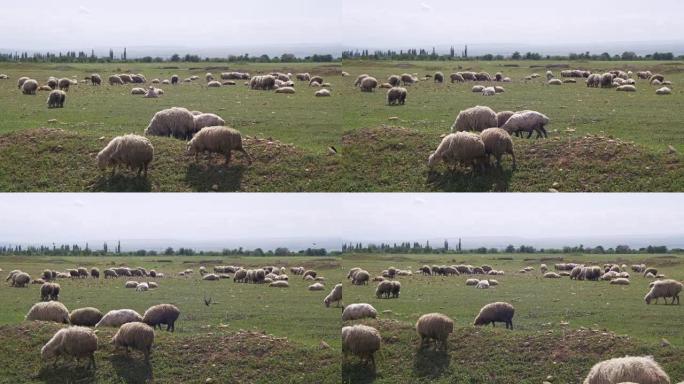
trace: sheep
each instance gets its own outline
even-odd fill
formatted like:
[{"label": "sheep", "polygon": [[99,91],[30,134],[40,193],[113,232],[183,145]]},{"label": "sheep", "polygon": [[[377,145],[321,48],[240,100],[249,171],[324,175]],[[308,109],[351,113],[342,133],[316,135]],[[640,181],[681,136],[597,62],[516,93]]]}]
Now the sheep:
[{"label": "sheep", "polygon": [[37,81],[32,79],[28,79],[23,82],[21,86],[22,94],[27,95],[35,95],[37,90],[39,86]]},{"label": "sheep", "polygon": [[636,87],[633,85],[621,85],[616,88],[616,91],[632,92],[636,92]]},{"label": "sheep", "polygon": [[366,303],[354,303],[346,306],[343,311],[342,316],[342,321],[351,321],[366,318],[377,318],[377,312],[375,308],[371,305]]},{"label": "sheep", "polygon": [[482,93],[484,91],[485,87],[481,85],[476,85],[471,88],[471,92],[476,93]]},{"label": "sheep", "polygon": [[488,280],[479,280],[477,286],[476,284],[475,288],[480,289],[487,289],[491,286],[490,285]]},{"label": "sheep", "polygon": [[470,278],[466,280],[466,286],[476,286],[479,282],[479,280],[477,279]]},{"label": "sheep", "polygon": [[313,94],[317,97],[327,97],[331,96],[331,92],[327,89],[322,89],[317,91]]},{"label": "sheep", "polygon": [[136,281],[127,281],[124,286],[126,288],[128,288],[133,289],[137,287],[139,283]]},{"label": "sheep", "polygon": [[195,124],[192,113],[185,108],[174,107],[157,112],[153,117],[145,130],[145,135],[166,136],[172,136],[176,138],[187,140],[195,133]]},{"label": "sheep", "polygon": [[510,154],[513,161],[513,168],[516,169],[516,160],[512,140],[508,132],[500,128],[490,128],[483,130],[480,136],[485,147],[485,152],[488,158],[493,155],[496,160],[497,166],[501,168],[501,159],[504,154]]},{"label": "sheep", "polygon": [[52,300],[59,301],[60,285],[56,283],[44,283],[41,287],[41,301],[48,301]]},{"label": "sheep", "polygon": [[659,74],[653,74],[649,79],[649,81],[652,85],[653,84],[657,81],[659,83],[661,83],[665,81],[664,79],[665,79],[663,75]]},{"label": "sheep", "polygon": [[34,321],[49,321],[67,324],[69,323],[69,313],[65,305],[57,301],[49,301],[47,302],[40,302],[33,305],[30,309],[25,317],[25,320]]},{"label": "sheep", "polygon": [[312,83],[317,83],[321,84],[324,82],[322,77],[320,76],[312,76],[310,80],[309,79],[309,84],[311,87]]},{"label": "sheep", "polygon": [[122,79],[117,75],[111,75],[110,77],[109,75],[108,81],[110,85],[110,86],[117,85],[123,85],[124,83]]},{"label": "sheep", "polygon": [[148,167],[154,157],[154,148],[149,140],[142,136],[131,134],[122,136],[118,136],[112,139],[97,155],[97,164],[100,169],[104,169],[109,166],[112,166],[112,176],[115,174],[117,166],[122,165],[133,169],[137,168],[137,175],[140,176],[142,172],[146,178],[147,176]]},{"label": "sheep", "polygon": [[616,278],[610,281],[610,284],[617,285],[628,285],[630,284],[630,280],[628,278],[624,278],[618,277],[620,278]]},{"label": "sheep", "polygon": [[444,81],[444,74],[441,72],[436,72],[433,77],[434,78],[434,82],[439,83],[443,83]]},{"label": "sheep", "polygon": [[417,83],[417,78],[410,74],[406,73],[405,73],[400,76],[401,80],[402,81],[404,86],[414,84],[416,81]]},{"label": "sheep", "polygon": [[476,106],[460,111],[455,120],[451,128],[451,132],[464,131],[481,131],[487,128],[493,127],[497,127],[497,115],[492,109],[486,106]]},{"label": "sheep", "polygon": [[669,95],[672,93],[670,88],[666,87],[664,87],[657,89],[656,92],[657,95]]},{"label": "sheep", "polygon": [[355,273],[352,277],[352,284],[355,285],[367,285],[369,280],[370,280],[370,273],[364,270],[360,270]]},{"label": "sheep", "polygon": [[307,289],[311,291],[320,291],[325,289],[325,286],[322,284],[317,282],[311,285],[309,285]]},{"label": "sheep", "polygon": [[269,283],[269,287],[284,288],[289,288],[289,284],[288,281],[281,280],[277,280]]},{"label": "sheep", "polygon": [[134,95],[146,95],[147,91],[146,90],[142,88],[137,87],[131,89],[131,94]]},{"label": "sheep", "polygon": [[24,77],[20,77],[17,82],[17,87],[18,89],[22,89],[23,84],[28,80],[31,78],[27,77],[23,76]]},{"label": "sheep", "polygon": [[480,73],[475,73],[475,79],[478,81],[490,81],[492,80],[490,74],[486,72],[478,72]]},{"label": "sheep", "polygon": [[63,356],[69,356],[78,360],[82,358],[89,358],[87,368],[95,368],[94,352],[98,349],[98,340],[96,335],[91,329],[74,325],[73,327],[64,328],[57,331],[53,336],[41,349],[41,359],[46,360]]},{"label": "sheep", "polygon": [[550,85],[562,85],[563,83],[560,79],[552,78],[554,79],[550,79],[547,84]]},{"label": "sheep", "polygon": [[658,270],[655,268],[650,267],[645,269],[644,270],[643,272],[644,276],[649,273],[654,274],[652,275],[656,275],[658,274]]},{"label": "sheep", "polygon": [[505,92],[505,88],[501,86],[494,86],[495,93],[503,93]]},{"label": "sheep", "polygon": [[65,91],[68,92],[69,88],[71,85],[71,80],[70,80],[66,78],[63,78],[58,80],[58,86],[59,90]]},{"label": "sheep", "polygon": [[407,92],[406,88],[400,87],[393,87],[387,91],[387,101],[388,105],[404,105],[407,96]]},{"label": "sheep", "polygon": [[252,163],[251,155],[243,148],[241,133],[233,128],[221,126],[214,126],[201,129],[187,144],[187,154],[195,156],[195,161],[197,161],[199,153],[206,151],[214,153],[225,154],[225,165],[229,164],[233,150],[241,152],[246,156],[249,165]]},{"label": "sheep", "polygon": [[158,327],[161,331],[161,324],[165,324],[167,326],[166,331],[175,332],[175,322],[178,318],[180,314],[180,310],[176,306],[169,304],[158,304],[147,309],[143,315],[142,322],[154,328]]},{"label": "sheep", "polygon": [[312,276],[310,277],[315,278],[317,276],[317,272],[314,270],[306,270],[303,274],[303,278],[306,278],[308,276]]},{"label": "sheep", "polygon": [[375,369],[375,364],[374,353],[380,349],[381,341],[381,337],[376,328],[364,325],[343,326],[341,333],[342,337],[342,350],[345,360],[350,353],[361,358],[362,362],[369,363],[372,365],[373,369]]},{"label": "sheep", "polygon": [[674,303],[676,299],[678,305],[680,303],[679,294],[682,290],[683,284],[675,280],[669,279],[664,280],[655,281],[652,286],[650,290],[644,298],[644,300],[648,305],[654,299],[656,300],[656,304],[659,298],[664,298],[666,305],[667,303],[667,298],[672,298],[671,304],[675,304]]},{"label": "sheep", "polygon": [[12,280],[12,286],[15,287],[19,288],[23,288],[27,286],[31,280],[31,276],[24,272],[18,271],[10,276]]},{"label": "sheep", "polygon": [[377,298],[389,298],[391,294],[392,290],[392,281],[384,280],[377,285],[375,293]]},{"label": "sheep", "polygon": [[213,80],[208,82],[207,85],[208,88],[218,88],[222,86],[222,83],[218,81]]},{"label": "sheep", "polygon": [[476,165],[482,165],[486,157],[485,147],[483,141],[478,135],[468,132],[457,132],[445,136],[435,151],[428,157],[428,165],[431,169],[440,161],[444,161],[448,166],[453,167],[456,163],[471,164],[474,170]]},{"label": "sheep", "polygon": [[614,75],[610,73],[605,73],[601,75],[600,74],[600,79],[599,83],[601,88],[611,88],[613,83]]},{"label": "sheep", "polygon": [[328,295],[324,298],[324,303],[326,307],[330,307],[330,306],[332,302],[336,302],[336,307],[339,307],[342,299],[342,284],[336,284]]},{"label": "sheep", "polygon": [[105,279],[109,277],[110,278],[117,278],[118,276],[117,272],[115,270],[111,269],[108,269],[104,271],[104,277]]},{"label": "sheep", "polygon": [[148,291],[149,289],[149,285],[145,282],[141,282],[143,283],[140,283],[135,287],[136,291],[141,292]]},{"label": "sheep", "polygon": [[102,319],[103,315],[97,308],[91,307],[86,307],[73,310],[69,315],[69,320],[72,325],[84,326],[88,326],[90,327],[94,326]]},{"label": "sheep", "polygon": [[296,79],[300,81],[310,81],[311,77],[309,73],[297,73],[295,76]]},{"label": "sheep", "polygon": [[561,275],[557,273],[553,272],[547,272],[543,274],[544,279],[545,278],[550,278],[554,279],[557,278],[561,278]]},{"label": "sheep", "polygon": [[373,77],[368,76],[362,79],[360,84],[360,88],[362,92],[373,92],[374,90],[378,85],[378,80]]},{"label": "sheep", "polygon": [[583,382],[583,384],[613,384],[618,383],[633,382],[641,384],[670,384],[670,378],[654,360],[651,356],[627,356],[620,358],[615,358],[599,362],[592,367]]},{"label": "sheep", "polygon": [[485,96],[493,96],[497,93],[495,88],[493,87],[487,87],[482,89],[482,95]]},{"label": "sheep", "polygon": [[131,82],[137,84],[142,84],[146,83],[146,78],[141,74],[132,74],[134,75],[130,75],[131,79]]},{"label": "sheep", "polygon": [[[356,87],[360,86],[363,79],[370,76],[367,74],[362,74],[358,76],[357,77],[355,80],[354,85]],[[388,78],[388,82],[393,83],[389,80]]]},{"label": "sheep", "polygon": [[132,348],[143,352],[146,361],[149,360],[149,356],[151,352],[152,345],[154,341],[154,329],[146,324],[138,322],[130,322],[122,325],[112,339],[112,343],[117,348],[125,348],[126,353],[128,353],[128,348]]},{"label": "sheep", "polygon": [[478,326],[492,323],[493,328],[495,326],[495,322],[504,322],[507,328],[513,329],[513,324],[512,320],[514,315],[514,308],[511,304],[504,302],[496,302],[485,305],[480,311],[474,321],[474,325]]},{"label": "sheep", "polygon": [[275,88],[275,83],[276,77],[269,75],[265,75],[263,76],[256,76],[252,77],[249,83],[250,89],[257,90],[271,90]]},{"label": "sheep", "polygon": [[464,82],[465,80],[461,73],[451,73],[450,75],[450,79],[451,83],[458,82]]},{"label": "sheep", "polygon": [[140,322],[144,319],[136,311],[129,309],[122,309],[118,310],[112,310],[106,313],[103,317],[94,327],[117,327],[127,323],[134,322]]},{"label": "sheep", "polygon": [[296,92],[295,88],[286,86],[284,87],[276,88],[275,93],[290,94],[295,94]]},{"label": "sheep", "polygon": [[447,350],[448,346],[448,340],[449,334],[453,333],[454,323],[452,319],[440,313],[429,313],[421,316],[416,323],[415,327],[418,334],[421,337],[420,350],[425,346],[429,346],[431,340],[435,340],[435,349],[439,349],[440,343],[444,350]]},{"label": "sheep", "polygon": [[537,138],[544,137],[544,138],[548,137],[545,127],[549,122],[550,120],[547,116],[535,111],[520,111],[511,116],[501,128],[505,130],[510,134],[516,133],[516,135],[521,134],[524,132],[528,132],[527,138],[530,138],[533,132],[537,133]]},{"label": "sheep", "polygon": [[99,278],[100,274],[100,272],[98,268],[91,268],[90,274],[92,278]]}]

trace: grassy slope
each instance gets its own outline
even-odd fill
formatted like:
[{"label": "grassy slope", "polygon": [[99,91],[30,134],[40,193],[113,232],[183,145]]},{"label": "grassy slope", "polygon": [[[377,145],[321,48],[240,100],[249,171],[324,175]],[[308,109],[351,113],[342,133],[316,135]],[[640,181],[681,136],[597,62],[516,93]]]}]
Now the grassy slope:
[{"label": "grassy slope", "polygon": [[[476,256],[396,255],[385,256],[351,255],[344,257],[344,267],[360,266],[374,275],[391,266],[416,270],[419,265],[469,263],[476,265],[489,264],[508,273],[503,276],[495,276],[501,285],[487,290],[478,290],[464,285],[465,277],[400,277],[402,290],[400,299],[378,299],[374,297],[375,284],[359,287],[345,283],[345,303],[368,302],[378,310],[380,318],[366,323],[377,326],[383,337],[383,345],[378,360],[377,383],[410,382],[509,383],[513,382],[540,383],[548,374],[557,378],[554,382],[577,383],[595,362],[616,356],[653,354],[663,364],[673,380],[684,380],[684,335],[681,324],[684,306],[645,305],[642,298],[648,289],[648,280],[634,275],[630,286],[612,286],[605,282],[540,279],[538,272],[522,275],[514,272],[526,265],[539,266],[540,262],[537,258],[525,261],[519,255],[513,260],[501,260],[492,255]],[[441,312],[453,318],[457,329],[450,339],[450,353],[446,355],[432,352],[416,353],[418,341],[413,325],[420,315],[430,312]],[[643,261],[671,277],[681,280],[684,275],[684,257],[605,256],[585,255],[565,258],[565,262],[600,263],[614,261],[629,264]],[[481,307],[493,301],[508,301],[516,307],[513,332],[500,328],[474,328],[470,325]],[[351,358],[343,368],[345,382],[370,382],[374,375],[359,365],[357,360]],[[658,345],[663,337],[673,345],[664,348]],[[545,261],[550,265],[556,261]]]},{"label": "grassy slope", "polygon": [[[148,78],[167,77],[172,73],[203,75],[207,68],[166,70],[156,65],[136,65],[128,69],[110,66],[4,66],[0,70],[13,76],[11,80],[0,82],[0,102],[6,111],[0,123],[0,155],[10,160],[0,163],[0,191],[526,191],[546,191],[557,181],[559,191],[684,191],[684,178],[680,154],[667,153],[667,146],[684,149],[677,108],[682,95],[678,90],[670,97],[656,97],[651,87],[640,81],[637,94],[618,93],[612,90],[588,89],[581,83],[548,88],[541,80],[522,83],[521,78],[533,71],[544,73],[544,68],[527,68],[531,63],[520,63],[520,68],[501,68],[499,63],[420,63],[398,68],[396,63],[343,63],[343,68],[353,75],[366,71],[382,79],[389,73],[414,72],[429,73],[439,69],[447,73],[461,65],[494,72],[502,69],[515,80],[503,95],[485,99],[469,91],[471,84],[457,85],[422,82],[410,88],[408,103],[402,107],[385,107],[384,92],[360,93],[353,85],[353,76],[343,78],[332,74],[339,69],[317,65],[278,66],[266,65],[231,68],[256,71],[276,70],[321,72],[332,84],[333,98],[313,98],[313,89],[300,85],[296,95],[277,95],[269,92],[249,91],[242,85],[211,90],[198,84],[165,87],[166,95],[158,100],[143,100],[127,94],[132,86],[96,88],[80,85],[70,92],[65,110],[44,109],[44,93],[37,97],[19,96],[13,81],[22,73],[42,79],[51,74],[81,77],[93,71],[105,74],[127,70],[145,73]],[[184,154],[184,143],[170,138],[152,138],[157,155],[147,180],[138,179],[130,172],[112,179],[95,168],[94,155],[113,135],[142,131],[155,111],[175,105],[217,113],[249,137],[246,148],[256,154],[257,161],[249,168],[238,154],[230,167],[223,166],[219,157],[195,163]],[[465,168],[451,175],[443,167],[428,173],[426,160],[461,109],[484,102],[497,110],[532,108],[551,116],[551,141],[515,140],[520,167],[514,172],[506,159],[503,173],[492,168],[483,175],[473,175]],[[638,63],[666,74],[676,85],[683,80],[680,65]],[[638,68],[634,63],[590,63],[590,69],[617,67]],[[327,146],[334,145],[340,152],[335,156],[327,155]],[[396,130],[383,127],[387,124],[409,128]]]},{"label": "grassy slope", "polygon": [[[123,288],[124,280],[59,280],[62,290],[60,299],[70,309],[92,305],[103,311],[120,308],[131,308],[141,313],[151,305],[169,302],[178,306],[182,313],[173,335],[158,331],[151,367],[115,355],[107,343],[111,338],[112,331],[102,330],[99,335],[101,351],[96,354],[98,366],[97,381],[102,383],[141,382],[133,378],[153,375],[156,382],[170,382],[178,378],[185,382],[204,382],[205,378],[212,377],[220,382],[266,382],[287,383],[297,381],[335,383],[339,377],[339,310],[325,308],[321,302],[327,292],[309,292],[304,281],[292,275],[290,289],[274,289],[265,285],[237,284],[229,280],[206,282],[196,277],[158,279],[161,288],[140,294]],[[3,362],[0,372],[0,381],[23,377],[31,378],[31,382],[67,382],[51,379],[40,363],[39,349],[51,336],[57,326],[32,324],[21,321],[30,306],[39,299],[39,286],[33,285],[26,289],[10,288],[4,284],[0,289],[0,352]],[[178,271],[190,268],[197,270],[199,258],[172,258],[160,256],[152,258],[33,258],[29,259],[3,258],[0,262],[3,270],[18,268],[37,276],[44,268],[65,269],[78,265],[97,266],[102,270],[113,263],[152,268],[172,276]],[[242,265],[303,265],[317,270],[332,282],[342,280],[342,272],[337,259],[221,258],[221,263],[238,263]],[[62,371],[68,380],[81,377],[72,364]],[[204,305],[203,297],[211,297],[214,303],[208,307]],[[330,345],[330,349],[319,349],[321,340]],[[307,366],[306,361],[317,360],[316,366]],[[133,363],[134,369],[128,373],[125,367]],[[154,260],[171,260],[170,264]]]}]

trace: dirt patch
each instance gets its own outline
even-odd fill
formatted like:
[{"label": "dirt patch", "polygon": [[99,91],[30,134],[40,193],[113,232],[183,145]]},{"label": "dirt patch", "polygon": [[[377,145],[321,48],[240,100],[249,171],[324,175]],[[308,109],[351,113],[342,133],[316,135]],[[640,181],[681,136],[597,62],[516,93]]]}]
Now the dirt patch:
[{"label": "dirt patch", "polygon": [[[71,139],[76,138],[80,135],[74,132],[69,132],[59,128],[42,127],[40,128],[20,131],[5,135],[0,136],[0,149],[11,146],[22,145],[30,146],[45,140],[66,139]],[[50,147],[52,152],[58,151],[56,145],[54,148]]]}]

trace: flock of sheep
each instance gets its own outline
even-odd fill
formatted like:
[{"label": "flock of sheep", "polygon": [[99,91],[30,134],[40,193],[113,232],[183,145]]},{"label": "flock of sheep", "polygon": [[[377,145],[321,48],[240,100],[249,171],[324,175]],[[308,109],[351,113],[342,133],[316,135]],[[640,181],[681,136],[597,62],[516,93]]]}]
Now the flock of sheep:
[{"label": "flock of sheep", "polygon": [[[585,384],[606,384],[629,383],[670,384],[670,378],[650,356],[644,357],[628,357],[606,360],[593,366],[584,381]],[[613,284],[629,284],[629,274],[627,265],[607,264],[602,266],[592,265],[588,266],[572,263],[559,263],[554,266],[556,272],[550,271],[546,264],[541,264],[539,269],[543,278],[558,278],[567,277],[578,280],[609,281]],[[382,340],[381,334],[376,328],[362,324],[351,324],[342,327],[342,349],[346,361],[349,355],[356,356],[363,363],[375,370],[375,353],[381,348]],[[447,350],[449,335],[454,331],[454,321],[442,313],[429,313],[421,316],[415,324],[416,331],[420,338],[419,349],[428,348],[434,343],[434,350]],[[371,279],[372,274],[358,266],[349,270],[347,277],[351,281],[351,285],[368,285],[370,280],[378,282],[375,293],[377,298],[399,298],[401,283],[395,279],[413,275],[412,270],[402,270],[390,267]],[[637,273],[648,279],[656,279],[650,283],[648,292],[644,298],[646,304],[663,299],[671,299],[671,304],[679,303],[679,295],[684,287],[681,282],[671,279],[667,279],[654,268],[639,264],[630,266],[633,273]],[[424,265],[416,270],[423,276],[468,276],[479,275],[494,276],[506,274],[503,270],[497,270],[488,265],[477,266],[458,264],[460,265]],[[508,302],[494,302],[484,306],[476,316],[472,325],[479,326],[500,322],[512,330],[515,308]],[[374,319],[378,317],[378,312],[370,303],[355,303],[344,306],[342,316],[343,323],[367,318]],[[500,283],[496,280],[486,279],[468,278],[464,284],[485,290]],[[535,267],[527,266],[517,272],[522,274],[535,272]]]}]

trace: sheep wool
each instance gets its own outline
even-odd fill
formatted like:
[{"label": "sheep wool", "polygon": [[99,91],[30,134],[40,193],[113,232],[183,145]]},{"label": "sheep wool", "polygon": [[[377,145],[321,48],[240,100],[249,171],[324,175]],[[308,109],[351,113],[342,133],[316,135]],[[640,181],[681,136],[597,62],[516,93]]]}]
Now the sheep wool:
[{"label": "sheep wool", "polygon": [[447,339],[448,341],[449,334],[453,333],[454,323],[452,319],[441,313],[430,313],[421,316],[416,323],[416,330],[421,339],[420,347],[422,348],[430,343],[431,339],[435,341],[435,348],[439,350],[440,344],[445,351],[448,346]]},{"label": "sheep wool", "polygon": [[166,331],[174,332],[175,328],[175,323],[180,315],[180,310],[175,306],[171,304],[158,304],[147,309],[143,315],[142,322],[152,327],[159,327],[161,330],[161,324],[165,324],[167,327]]},{"label": "sheep wool", "polygon": [[130,322],[122,325],[118,331],[112,339],[112,343],[117,347],[121,347],[126,349],[131,348],[142,351],[145,357],[148,361],[154,339],[154,329],[148,325],[140,322]]},{"label": "sheep wool", "polygon": [[66,93],[64,91],[58,90],[55,90],[51,91],[48,97],[47,102],[48,108],[63,108],[66,97]]},{"label": "sheep wool", "polygon": [[317,97],[327,97],[331,96],[331,92],[327,89],[323,89],[316,91],[314,95]]},{"label": "sheep wool", "polygon": [[387,91],[387,105],[404,105],[407,96],[407,92],[406,88],[400,87],[393,87]]},{"label": "sheep wool", "polygon": [[37,90],[38,90],[39,86],[37,81],[32,79],[28,79],[23,82],[22,81],[21,89],[23,94],[26,95],[35,95]]},{"label": "sheep wool", "polygon": [[145,135],[164,136],[172,136],[176,138],[186,140],[190,139],[195,132],[195,124],[192,113],[185,108],[175,107],[156,112],[145,131]]},{"label": "sheep wool", "polygon": [[146,178],[148,167],[154,157],[154,148],[149,140],[142,136],[131,134],[119,136],[112,139],[105,148],[100,151],[97,156],[97,163],[99,168],[103,169],[109,166],[113,166],[112,174],[114,174],[118,165],[126,166],[132,169],[138,168],[137,173],[139,177],[143,171]]},{"label": "sheep wool", "polygon": [[41,349],[41,359],[46,360],[63,356],[68,356],[76,359],[85,358],[89,359],[88,368],[95,367],[94,353],[97,349],[98,341],[96,334],[91,329],[74,325],[73,327],[64,328],[57,331],[53,336]]},{"label": "sheep wool", "polygon": [[346,321],[355,320],[366,318],[377,318],[377,312],[375,308],[371,305],[366,303],[354,303],[346,306],[343,311],[342,316],[342,321]]},{"label": "sheep wool", "polygon": [[635,357],[625,356],[627,357],[615,358],[599,362],[593,366],[584,380],[582,384],[608,384],[629,382],[633,382],[641,384],[670,384],[670,378],[651,356]]},{"label": "sheep wool", "polygon": [[433,167],[440,161],[444,161],[447,165],[452,166],[458,163],[470,164],[474,167],[486,158],[485,146],[479,135],[468,132],[457,132],[448,135],[443,139],[436,150],[429,156],[428,163],[428,167]]},{"label": "sheep wool", "polygon": [[101,327],[105,326],[110,327],[118,327],[124,324],[132,322],[140,322],[144,319],[136,311],[129,309],[121,309],[119,310],[112,310],[106,313],[100,321],[96,325],[96,327]]},{"label": "sheep wool", "polygon": [[378,85],[378,80],[373,77],[369,76],[362,79],[360,84],[360,88],[362,92],[373,92],[374,90]]},{"label": "sheep wool", "polygon": [[249,164],[253,163],[251,157],[243,147],[241,133],[233,128],[221,126],[213,126],[201,129],[190,141],[187,146],[187,154],[195,156],[196,162],[199,153],[206,151],[214,153],[224,154],[226,159],[225,164],[229,164],[231,157],[232,151],[238,151],[243,153],[246,157]]},{"label": "sheep wool", "polygon": [[488,128],[483,130],[480,136],[485,147],[485,152],[489,158],[489,156],[494,156],[496,160],[497,166],[501,167],[501,159],[504,154],[511,154],[514,169],[516,166],[516,160],[513,146],[513,142],[509,134],[504,129],[498,128]]},{"label": "sheep wool", "polygon": [[522,132],[528,132],[527,138],[530,138],[533,132],[537,133],[537,138],[544,137],[548,137],[545,127],[549,122],[550,120],[547,116],[535,111],[520,111],[511,116],[501,128],[505,130],[510,134],[522,134]]},{"label": "sheep wool", "polygon": [[25,320],[34,321],[49,321],[67,324],[69,323],[69,313],[65,305],[57,301],[50,301],[46,302],[40,302],[33,305],[25,317]]},{"label": "sheep wool", "polygon": [[360,357],[362,361],[369,363],[375,368],[374,353],[381,348],[381,337],[376,328],[364,325],[343,326],[341,333],[342,337],[342,351],[345,358],[350,354]]},{"label": "sheep wool", "polygon": [[466,131],[481,131],[487,128],[498,126],[496,113],[490,108],[486,106],[475,106],[459,112],[451,128],[451,132]]},{"label": "sheep wool", "polygon": [[495,327],[495,322],[502,322],[506,324],[506,328],[514,329],[512,320],[514,315],[515,309],[511,304],[504,302],[494,302],[486,305],[482,308],[474,321],[474,325],[478,326],[481,325],[486,325],[490,323]]},{"label": "sheep wool", "polygon": [[69,319],[72,325],[84,326],[88,326],[90,327],[94,326],[102,319],[103,315],[97,308],[91,307],[86,307],[73,310],[69,315]]},{"label": "sheep wool", "polygon": [[665,301],[665,304],[667,304],[667,298],[672,298],[671,305],[676,301],[678,305],[680,302],[679,295],[681,292],[684,285],[676,280],[670,279],[666,279],[653,282],[650,290],[644,298],[644,301],[649,305],[653,299],[657,300],[662,297]]},{"label": "sheep wool", "polygon": [[336,305],[338,308],[342,299],[342,284],[337,284],[325,298],[324,303],[326,307],[330,307],[331,303],[336,302]]}]

